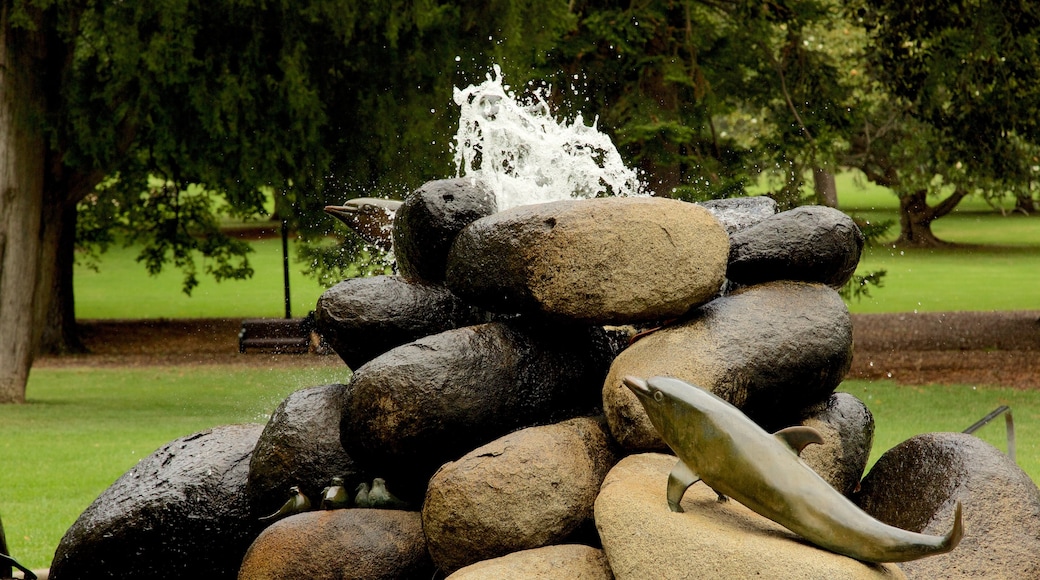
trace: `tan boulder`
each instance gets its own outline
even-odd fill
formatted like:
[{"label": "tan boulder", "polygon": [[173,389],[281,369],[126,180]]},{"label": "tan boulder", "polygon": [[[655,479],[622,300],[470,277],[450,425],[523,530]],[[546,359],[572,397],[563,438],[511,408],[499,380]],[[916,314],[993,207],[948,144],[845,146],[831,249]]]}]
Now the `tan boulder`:
[{"label": "tan boulder", "polygon": [[848,310],[838,293],[825,285],[794,282],[773,282],[743,289],[699,307],[687,321],[645,335],[615,357],[603,387],[603,407],[615,439],[628,451],[666,450],[635,395],[621,383],[629,375],[645,378],[661,375],[674,377],[710,391],[733,404],[768,431],[799,423],[805,409],[826,400],[846,375],[852,360],[852,326]]},{"label": "tan boulder", "polygon": [[606,558],[602,550],[583,545],[571,544],[569,545],[557,545],[521,551],[470,565],[457,571],[449,576],[447,580],[514,580],[520,578],[527,580],[612,580],[613,576]]},{"label": "tan boulder", "polygon": [[282,580],[286,578],[306,578],[310,580],[369,580],[432,577],[434,569],[427,553],[418,512],[371,509],[341,509],[307,512],[288,517],[271,525],[253,542],[243,560],[238,576],[238,580]]},{"label": "tan boulder", "polygon": [[456,239],[448,258],[447,285],[455,294],[472,303],[497,312],[541,313],[556,318],[599,324],[619,324],[676,317],[714,297],[722,286],[729,253],[729,239],[721,224],[705,208],[689,203],[661,198],[616,198],[571,200],[518,207],[477,220],[465,228]]},{"label": "tan boulder", "polygon": [[527,428],[505,436],[474,450],[457,461],[446,464],[431,478],[422,511],[422,518],[431,556],[440,569],[450,572],[476,562],[514,552],[564,542],[585,525],[590,530],[594,502],[603,478],[616,460],[608,431],[602,420],[579,418],[552,425]]},{"label": "tan boulder", "polygon": [[618,463],[606,477],[595,506],[596,523],[611,569],[618,580],[657,578],[711,578],[715,580],[758,578],[783,579],[893,579],[906,577],[894,564],[868,564],[816,547],[779,525],[753,512],[735,501],[719,502],[715,493],[704,484],[696,484],[687,491],[682,502],[685,513],[674,513],[669,510],[666,499],[666,480],[676,460],[672,455],[642,454],[627,457]]}]

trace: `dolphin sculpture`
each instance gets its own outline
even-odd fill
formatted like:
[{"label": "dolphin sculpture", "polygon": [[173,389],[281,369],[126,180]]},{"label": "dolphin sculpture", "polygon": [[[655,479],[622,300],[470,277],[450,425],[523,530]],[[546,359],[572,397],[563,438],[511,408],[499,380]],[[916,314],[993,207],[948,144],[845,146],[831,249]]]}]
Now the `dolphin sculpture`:
[{"label": "dolphin sculpture", "polygon": [[390,251],[392,247],[392,226],[395,215],[402,202],[388,199],[362,197],[347,201],[341,206],[325,206],[324,211],[337,218],[357,233],[362,239],[384,251]]},{"label": "dolphin sculpture", "polygon": [[714,490],[722,500],[729,496],[761,515],[776,522],[821,547],[866,562],[902,562],[951,551],[962,538],[961,504],[957,504],[952,529],[944,536],[933,536],[907,531],[882,523],[864,512],[820,477],[797,456],[809,443],[822,443],[822,436],[811,427],[791,427],[771,435],[726,401],[709,392],[674,378],[656,376],[647,380],[625,376],[623,383],[638,396],[656,430],[680,459],[668,477],[667,500],[672,512],[683,512],[680,502],[685,491],[697,481],[702,481]]}]

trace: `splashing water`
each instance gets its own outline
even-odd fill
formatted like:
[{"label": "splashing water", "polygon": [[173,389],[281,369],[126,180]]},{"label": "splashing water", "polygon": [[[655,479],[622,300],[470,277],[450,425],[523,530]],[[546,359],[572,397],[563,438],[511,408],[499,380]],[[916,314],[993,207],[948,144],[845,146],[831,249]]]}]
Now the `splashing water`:
[{"label": "splashing water", "polygon": [[481,85],[454,90],[454,101],[461,109],[459,129],[455,136],[454,157],[459,177],[478,177],[495,191],[500,211],[516,206],[575,198],[588,198],[609,195],[627,196],[647,195],[635,172],[624,165],[616,148],[608,136],[598,131],[595,123],[586,126],[580,113],[571,123],[554,119],[547,102],[547,90],[537,88],[526,101],[518,100],[502,82],[501,68],[497,64]]}]

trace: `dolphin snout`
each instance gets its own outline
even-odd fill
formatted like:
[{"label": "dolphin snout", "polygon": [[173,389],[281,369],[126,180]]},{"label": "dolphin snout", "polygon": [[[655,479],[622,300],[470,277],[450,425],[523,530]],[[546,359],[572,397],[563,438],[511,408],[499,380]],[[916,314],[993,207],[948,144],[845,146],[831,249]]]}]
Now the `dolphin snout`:
[{"label": "dolphin snout", "polygon": [[648,395],[650,394],[650,389],[647,382],[643,379],[632,376],[627,376],[623,378],[623,384],[635,393],[637,394]]},{"label": "dolphin snout", "polygon": [[353,214],[358,212],[359,208],[357,205],[352,205],[348,203],[342,206],[329,205],[324,208],[325,212],[335,216],[345,214]]}]

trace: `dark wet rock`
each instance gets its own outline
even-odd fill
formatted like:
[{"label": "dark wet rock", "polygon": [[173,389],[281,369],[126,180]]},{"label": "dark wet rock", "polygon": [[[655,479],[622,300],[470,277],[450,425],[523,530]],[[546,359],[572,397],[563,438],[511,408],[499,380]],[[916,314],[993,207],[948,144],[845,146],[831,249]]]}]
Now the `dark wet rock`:
[{"label": "dark wet rock", "polygon": [[592,521],[593,505],[603,479],[616,460],[612,441],[604,421],[592,418],[578,418],[556,424],[522,429],[474,450],[458,460],[443,465],[430,481],[422,511],[423,525],[431,556],[439,569],[450,572],[479,561],[497,557],[513,552],[563,542]]},{"label": "dark wet rock", "polygon": [[693,484],[681,500],[685,513],[671,513],[666,500],[666,480],[676,461],[674,456],[659,454],[640,454],[623,458],[607,475],[595,504],[595,517],[605,554],[616,577],[638,579],[705,578],[735,580],[758,578],[801,580],[806,578],[827,579],[895,579],[904,577],[894,564],[876,565],[866,563],[816,547],[778,524],[755,513],[736,501],[719,502],[715,493],[703,483]]},{"label": "dark wet rock", "polygon": [[793,282],[776,282],[746,288],[715,300],[692,313],[692,318],[642,337],[615,358],[603,388],[604,410],[615,438],[628,450],[666,450],[635,395],[621,383],[627,374],[639,377],[671,376],[704,388],[729,401],[769,431],[800,422],[804,409],[826,400],[845,376],[852,361],[852,329],[848,310],[838,293],[825,285]]},{"label": "dark wet rock", "polygon": [[275,410],[258,441],[250,461],[247,491],[254,513],[265,514],[273,513],[285,501],[290,486],[298,486],[316,508],[320,502],[322,489],[330,485],[332,477],[342,477],[347,489],[352,489],[362,481],[370,480],[343,449],[339,439],[339,423],[342,417],[343,385],[333,384],[302,389],[290,394]]},{"label": "dark wet rock", "polygon": [[242,556],[261,528],[250,510],[245,491],[250,455],[263,429],[262,425],[231,425],[200,432],[171,442],[142,460],[107,489],[90,505],[64,535],[57,549],[50,570],[50,578],[57,580],[85,578],[232,578],[238,569]]},{"label": "dark wet rock", "polygon": [[344,447],[375,474],[385,477],[399,496],[411,502],[421,498],[430,476],[444,463],[516,429],[597,413],[600,405],[599,390],[609,362],[610,353],[599,352],[593,347],[603,342],[602,329],[532,325],[518,320],[467,327],[427,337],[392,350],[358,369],[348,389],[340,431]]},{"label": "dark wet rock", "polygon": [[697,203],[710,211],[723,226],[728,234],[732,236],[736,232],[749,228],[776,214],[778,210],[776,202],[768,196],[748,196],[746,197],[711,200]]},{"label": "dark wet rock", "polygon": [[475,220],[497,212],[497,202],[493,192],[482,183],[471,178],[459,178],[428,182],[405,198],[394,219],[393,234],[394,249],[398,270],[403,277],[412,281],[444,282],[448,252],[456,236],[462,229]]},{"label": "dark wet rock", "polygon": [[807,410],[806,417],[800,424],[817,429],[823,435],[824,443],[806,446],[800,455],[803,461],[840,492],[845,495],[850,495],[856,490],[868,461],[872,446],[874,430],[873,416],[864,403],[849,393],[839,392],[831,395],[828,400]]},{"label": "dark wet rock", "polygon": [[775,280],[790,280],[822,283],[839,289],[851,278],[858,264],[864,243],[864,237],[852,219],[838,210],[823,206],[805,206],[780,213],[732,235],[727,278],[739,284],[748,285]]},{"label": "dark wet rock", "polygon": [[556,319],[598,324],[621,324],[675,317],[714,297],[722,285],[728,252],[728,238],[717,220],[705,209],[695,204],[660,198],[607,198],[583,200],[571,200],[517,207],[473,222],[459,234],[449,256],[447,286],[464,300],[496,312],[539,314]]},{"label": "dark wet rock", "polygon": [[248,549],[238,576],[238,580],[283,580],[289,578],[316,580],[377,580],[406,579],[427,580],[433,577],[434,569],[426,549],[419,513],[391,510],[359,509],[343,509],[309,512],[289,517],[268,527]]},{"label": "dark wet rock", "polygon": [[409,282],[399,276],[376,276],[344,280],[323,293],[317,302],[316,315],[317,329],[325,340],[351,369],[355,369],[372,359],[393,348],[422,337],[452,329],[488,321],[488,314],[464,303],[441,285]]},{"label": "dark wet rock", "polygon": [[949,553],[900,564],[909,578],[1040,578],[1040,491],[1030,477],[1000,450],[971,435],[959,433],[926,433],[907,440],[883,454],[862,482],[862,491],[854,498],[864,510],[883,522],[905,529],[935,535],[946,534],[951,527],[956,501],[962,505],[964,535],[959,545]]},{"label": "dark wet rock", "polygon": [[450,575],[447,580],[514,580],[520,578],[527,580],[610,580],[614,578],[605,555],[601,549],[578,544],[569,544],[552,546],[520,551],[504,556],[472,564]]}]

